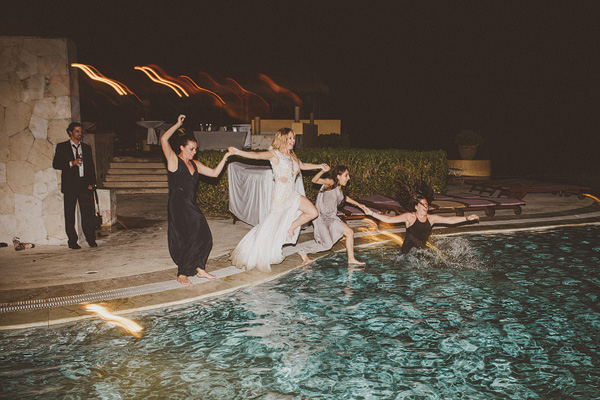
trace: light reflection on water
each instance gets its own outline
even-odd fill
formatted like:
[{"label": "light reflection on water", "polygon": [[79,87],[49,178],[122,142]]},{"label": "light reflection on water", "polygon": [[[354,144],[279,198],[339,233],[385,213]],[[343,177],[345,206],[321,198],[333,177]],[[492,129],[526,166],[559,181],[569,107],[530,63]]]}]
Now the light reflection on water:
[{"label": "light reflection on water", "polygon": [[433,242],[445,254],[443,262],[429,250],[399,258],[397,246],[380,246],[357,250],[357,257],[369,261],[364,268],[347,268],[345,253],[330,255],[307,270],[297,271],[277,281],[246,289],[229,297],[136,316],[147,334],[138,340],[100,321],[87,321],[68,326],[0,334],[0,397],[38,398],[263,398],[397,398],[466,399],[489,398],[600,398],[600,315],[599,311],[600,277],[600,227],[590,226],[548,231],[446,238]]}]

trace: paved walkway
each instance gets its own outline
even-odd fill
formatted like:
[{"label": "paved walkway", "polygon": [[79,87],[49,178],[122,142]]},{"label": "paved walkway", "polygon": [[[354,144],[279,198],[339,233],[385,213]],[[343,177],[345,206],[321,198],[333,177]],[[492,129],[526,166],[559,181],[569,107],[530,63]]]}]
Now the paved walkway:
[{"label": "paved walkway", "polygon": [[[192,278],[194,286],[181,286],[176,281],[176,268],[170,258],[167,246],[167,195],[119,195],[117,201],[120,225],[112,232],[98,240],[99,248],[89,248],[84,242],[81,250],[72,250],[66,246],[38,246],[33,249],[16,252],[12,246],[0,249],[0,329],[15,329],[61,323],[91,317],[80,305],[86,302],[102,303],[118,313],[127,313],[189,302],[234,291],[240,288],[277,278],[300,266],[302,260],[295,254],[289,255],[283,263],[273,267],[273,272],[265,274],[256,271],[244,272],[230,265],[228,258],[230,252],[252,227],[240,222],[233,224],[231,219],[208,219],[214,239],[214,245],[207,267],[208,271],[219,276],[214,280]],[[434,234],[514,229],[588,223],[600,223],[600,206],[591,198],[561,197],[549,194],[528,194],[525,200],[527,204],[519,217],[510,210],[498,210],[493,218],[485,217],[484,212],[479,212],[481,223],[435,230]],[[356,231],[356,246],[372,242],[374,237],[385,241],[385,236],[366,231],[367,223],[359,220],[349,222]],[[300,237],[300,241],[312,239],[312,229],[308,228]],[[449,193],[463,191],[466,187],[450,186]],[[342,240],[334,247],[334,251],[343,250]],[[389,227],[393,231],[403,232],[404,229]]]}]

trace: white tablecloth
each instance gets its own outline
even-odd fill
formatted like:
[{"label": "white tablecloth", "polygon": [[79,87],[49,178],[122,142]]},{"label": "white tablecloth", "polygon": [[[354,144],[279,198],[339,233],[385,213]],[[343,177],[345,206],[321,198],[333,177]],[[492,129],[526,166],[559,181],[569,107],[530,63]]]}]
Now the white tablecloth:
[{"label": "white tablecloth", "polygon": [[156,131],[156,127],[157,128],[161,126],[166,123],[163,121],[137,121],[136,123],[140,126],[141,126],[148,129],[147,134],[147,144],[158,144],[158,139]]},{"label": "white tablecloth", "polygon": [[215,131],[193,131],[194,135],[198,143],[198,150],[226,150],[229,146],[233,146],[239,149],[241,149],[250,144],[250,132]]},{"label": "white tablecloth", "polygon": [[[267,215],[270,208],[271,196],[274,183],[272,170],[270,166],[259,166],[246,164],[239,162],[231,162],[228,167],[229,189],[229,210],[233,214],[240,220],[254,226],[258,224]],[[296,188],[301,195],[305,195],[305,192],[302,179],[302,175],[298,174],[295,183]]]}]

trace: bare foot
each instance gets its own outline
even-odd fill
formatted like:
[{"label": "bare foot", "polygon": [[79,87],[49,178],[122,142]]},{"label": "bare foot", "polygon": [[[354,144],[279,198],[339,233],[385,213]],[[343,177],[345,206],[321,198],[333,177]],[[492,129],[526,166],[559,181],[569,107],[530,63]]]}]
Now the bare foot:
[{"label": "bare foot", "polygon": [[348,262],[349,265],[364,265],[367,263],[359,261],[358,260],[354,258],[355,259],[349,259]]},{"label": "bare foot", "polygon": [[304,255],[301,255],[302,261],[305,263],[313,262],[312,261],[306,254],[302,254]]},{"label": "bare foot", "polygon": [[183,275],[179,275],[177,278],[177,280],[180,284],[188,286],[191,286],[192,284],[189,280],[187,276]]},{"label": "bare foot", "polygon": [[197,277],[209,279],[214,279],[217,277],[214,275],[210,274],[204,270],[203,270],[199,268],[197,270],[198,273],[196,275]]}]

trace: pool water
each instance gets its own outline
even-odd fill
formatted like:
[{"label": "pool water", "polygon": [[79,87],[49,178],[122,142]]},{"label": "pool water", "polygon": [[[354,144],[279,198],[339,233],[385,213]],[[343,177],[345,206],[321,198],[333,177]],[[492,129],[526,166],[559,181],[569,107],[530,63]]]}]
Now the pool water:
[{"label": "pool water", "polygon": [[66,326],[0,334],[0,398],[89,398],[322,399],[532,399],[565,398],[591,399],[600,397],[600,226],[592,225],[551,230],[443,238],[434,241],[443,254],[441,260],[433,251],[419,251],[402,258],[397,245],[387,244],[357,248],[357,257],[367,261],[365,268],[348,268],[345,253],[333,254],[276,281],[238,291],[230,296],[133,316],[146,330],[139,340],[101,321],[86,321]]}]

